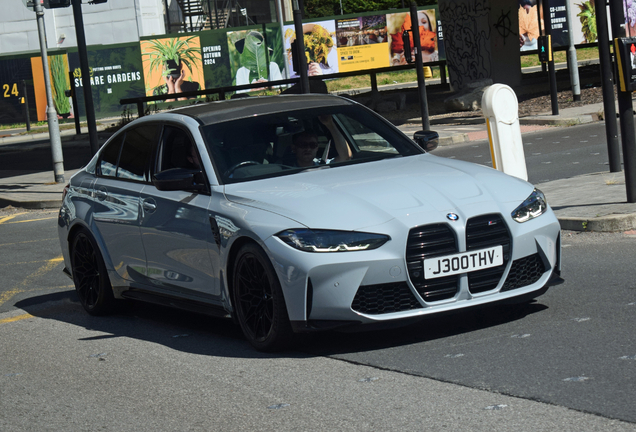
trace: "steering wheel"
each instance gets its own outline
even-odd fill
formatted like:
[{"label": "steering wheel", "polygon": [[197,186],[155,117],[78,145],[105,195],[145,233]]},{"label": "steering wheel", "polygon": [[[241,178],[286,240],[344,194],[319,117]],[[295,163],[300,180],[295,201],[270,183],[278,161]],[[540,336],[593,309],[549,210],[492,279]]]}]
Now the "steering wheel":
[{"label": "steering wheel", "polygon": [[227,177],[231,176],[234,171],[239,168],[244,166],[253,165],[260,165],[260,163],[256,161],[248,160],[249,161],[244,161],[236,164],[231,167],[227,170],[226,169],[225,176]]}]

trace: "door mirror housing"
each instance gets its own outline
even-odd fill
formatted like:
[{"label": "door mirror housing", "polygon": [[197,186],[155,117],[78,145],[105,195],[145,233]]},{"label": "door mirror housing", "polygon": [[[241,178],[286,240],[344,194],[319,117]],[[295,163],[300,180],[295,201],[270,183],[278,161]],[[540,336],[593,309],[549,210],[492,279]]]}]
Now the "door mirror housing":
[{"label": "door mirror housing", "polygon": [[173,168],[156,173],[153,175],[152,180],[153,185],[160,191],[177,191],[179,190],[186,191],[200,192],[208,190],[205,184],[202,180],[204,177],[201,170],[197,170],[181,168]]},{"label": "door mirror housing", "polygon": [[437,148],[439,143],[439,133],[432,131],[418,131],[414,133],[413,140],[423,149],[427,152],[429,152]]}]

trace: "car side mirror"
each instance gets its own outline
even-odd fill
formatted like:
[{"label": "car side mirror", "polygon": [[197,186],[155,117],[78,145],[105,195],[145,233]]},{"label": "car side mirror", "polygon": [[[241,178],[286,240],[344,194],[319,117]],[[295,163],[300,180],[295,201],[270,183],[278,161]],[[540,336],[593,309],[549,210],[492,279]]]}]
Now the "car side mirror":
[{"label": "car side mirror", "polygon": [[413,136],[413,140],[423,149],[427,152],[430,152],[438,147],[439,139],[439,133],[432,131],[416,131]]},{"label": "car side mirror", "polygon": [[207,190],[203,182],[197,180],[203,177],[201,170],[196,170],[181,168],[172,168],[157,173],[153,175],[152,180],[153,185],[160,191],[176,191],[180,190],[185,191],[193,191],[198,192]]}]

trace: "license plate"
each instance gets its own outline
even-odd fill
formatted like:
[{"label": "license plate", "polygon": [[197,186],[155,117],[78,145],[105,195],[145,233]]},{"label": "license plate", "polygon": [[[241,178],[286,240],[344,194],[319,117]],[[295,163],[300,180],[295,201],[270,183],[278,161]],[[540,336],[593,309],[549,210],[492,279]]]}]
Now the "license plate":
[{"label": "license plate", "polygon": [[445,256],[426,259],[424,261],[425,278],[430,279],[454,275],[498,266],[503,264],[503,246],[495,246],[495,247]]}]

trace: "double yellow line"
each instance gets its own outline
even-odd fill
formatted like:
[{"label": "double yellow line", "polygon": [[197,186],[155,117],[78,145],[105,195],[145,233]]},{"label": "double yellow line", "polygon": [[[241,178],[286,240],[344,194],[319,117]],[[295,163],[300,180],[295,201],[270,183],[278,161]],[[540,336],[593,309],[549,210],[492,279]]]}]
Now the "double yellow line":
[{"label": "double yellow line", "polygon": [[[1,306],[15,295],[25,291],[27,286],[35,279],[49,272],[63,260],[63,256],[61,254],[55,258],[45,261],[45,264],[36,271],[25,278],[22,282],[12,289],[2,293],[0,293],[0,306]],[[31,318],[33,316],[29,314],[24,314],[15,317],[0,319],[0,324]],[[18,216],[26,214],[26,212],[18,213],[0,218],[0,224],[5,223]],[[19,223],[36,221],[48,219],[53,219],[56,217],[50,217],[48,218],[44,218],[10,222],[8,223]]]}]

